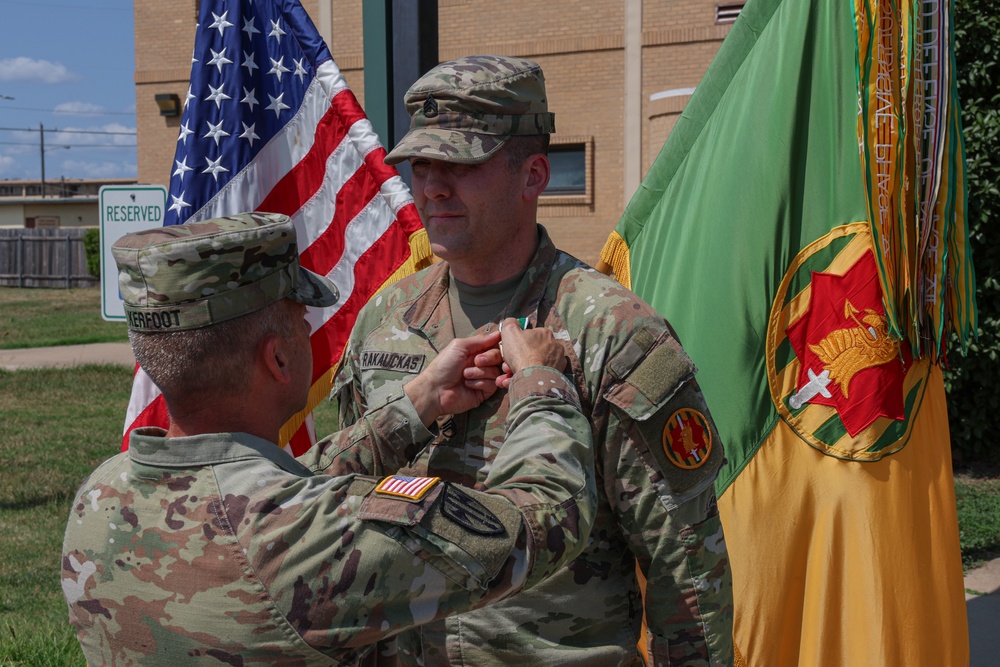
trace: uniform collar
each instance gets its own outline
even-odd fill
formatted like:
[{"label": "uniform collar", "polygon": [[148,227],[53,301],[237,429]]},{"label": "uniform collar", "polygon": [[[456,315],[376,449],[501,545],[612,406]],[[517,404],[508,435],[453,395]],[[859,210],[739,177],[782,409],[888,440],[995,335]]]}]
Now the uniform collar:
[{"label": "uniform collar", "polygon": [[272,442],[246,433],[218,433],[168,438],[164,429],[153,427],[133,430],[130,435],[128,454],[130,459],[137,463],[154,467],[183,468],[198,466],[207,466],[256,458],[264,458],[286,470],[309,474],[308,469]]},{"label": "uniform collar", "polygon": [[[430,268],[426,287],[406,312],[403,318],[408,327],[422,331],[428,339],[440,338],[443,343],[435,346],[439,349],[453,337],[450,315],[450,308],[447,297],[450,273],[448,263],[442,260]],[[538,247],[512,299],[511,305],[506,311],[515,317],[527,317],[529,325],[534,326],[537,321],[540,302],[546,291],[549,277],[555,264],[557,250],[544,227],[538,224],[539,242]]]}]

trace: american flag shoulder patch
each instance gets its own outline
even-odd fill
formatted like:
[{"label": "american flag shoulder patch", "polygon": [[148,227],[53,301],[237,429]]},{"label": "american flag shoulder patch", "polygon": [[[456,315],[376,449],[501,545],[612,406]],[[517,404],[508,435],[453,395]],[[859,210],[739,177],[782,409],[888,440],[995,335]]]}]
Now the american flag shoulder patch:
[{"label": "american flag shoulder patch", "polygon": [[440,481],[440,477],[412,477],[400,475],[394,475],[385,478],[379,483],[375,490],[379,494],[403,498],[413,501],[419,500]]}]

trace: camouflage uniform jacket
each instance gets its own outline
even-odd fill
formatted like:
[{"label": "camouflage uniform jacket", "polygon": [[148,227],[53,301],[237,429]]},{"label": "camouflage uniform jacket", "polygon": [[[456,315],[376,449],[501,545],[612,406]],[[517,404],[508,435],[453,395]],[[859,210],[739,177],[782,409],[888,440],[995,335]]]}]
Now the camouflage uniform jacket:
[{"label": "camouflage uniform jacket", "polygon": [[[589,421],[589,432],[575,435],[595,442],[599,509],[589,544],[581,556],[542,585],[488,608],[426,625],[398,637],[396,645],[379,648],[400,664],[488,666],[497,665],[592,665],[596,667],[643,664],[637,649],[644,608],[648,632],[646,648],[655,665],[724,665],[732,662],[732,585],[712,482],[723,459],[723,448],[693,376],[695,370],[662,317],[621,285],[555,248],[540,226],[540,245],[504,316],[526,317],[528,326],[545,326],[571,345],[571,372]],[[352,423],[382,391],[408,378],[452,339],[447,263],[442,262],[386,288],[361,311],[333,391],[339,395],[341,424]],[[500,391],[475,410],[439,421],[441,434],[411,463],[412,474],[431,474],[460,484],[481,487],[501,453],[510,397]],[[642,606],[636,576],[636,563],[648,582]],[[710,447],[684,447],[685,440]]]},{"label": "camouflage uniform jacket", "polygon": [[[62,558],[62,584],[72,620],[89,665],[148,665],[225,664],[355,665],[376,640],[417,624],[489,603],[549,576],[581,551],[592,523],[595,485],[586,468],[587,446],[565,449],[553,432],[587,427],[575,391],[560,372],[538,366],[516,376],[518,405],[511,415],[510,451],[498,458],[490,494],[436,482],[418,499],[387,494],[372,477],[319,474],[268,441],[241,432],[165,439],[161,428],[133,432],[129,450],[103,463],[80,488],[69,519]],[[351,452],[375,424],[397,426],[395,437],[431,436],[419,421],[411,426],[412,404],[396,395],[353,428],[323,442],[306,458],[323,461],[327,447]]]}]

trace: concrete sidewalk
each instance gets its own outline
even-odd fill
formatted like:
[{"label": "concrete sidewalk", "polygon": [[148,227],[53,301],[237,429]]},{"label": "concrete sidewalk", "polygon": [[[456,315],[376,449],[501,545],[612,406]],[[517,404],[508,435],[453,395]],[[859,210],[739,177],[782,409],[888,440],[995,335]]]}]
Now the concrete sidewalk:
[{"label": "concrete sidewalk", "polygon": [[6,350],[0,350],[0,368],[7,370],[17,370],[25,368],[50,367],[69,367],[85,364],[117,364],[134,366],[135,362],[131,350],[130,343],[99,343],[83,345],[74,345]]},{"label": "concrete sidewalk", "polygon": [[[970,667],[992,667],[1000,662],[1000,580],[1000,559],[996,559],[977,569],[969,572],[965,578],[966,600],[969,622],[971,653]],[[0,368],[11,370],[40,367],[69,367],[81,364],[118,364],[134,366],[134,360],[129,343],[100,343],[96,344],[11,350],[0,350]]]},{"label": "concrete sidewalk", "polygon": [[983,566],[969,572],[965,577],[966,601],[969,623],[971,654],[970,667],[991,667],[1000,663],[1000,559],[996,559]]}]

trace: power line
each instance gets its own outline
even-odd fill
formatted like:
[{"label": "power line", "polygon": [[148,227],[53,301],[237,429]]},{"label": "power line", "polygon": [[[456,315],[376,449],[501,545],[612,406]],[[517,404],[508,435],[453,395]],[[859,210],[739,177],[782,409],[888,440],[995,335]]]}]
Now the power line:
[{"label": "power line", "polygon": [[134,113],[126,112],[96,111],[63,111],[55,109],[37,108],[4,105],[0,110],[24,110],[31,111],[46,112],[58,115],[109,115],[134,116]]},{"label": "power line", "polygon": [[[136,136],[137,132],[108,131],[80,130],[68,130],[50,129],[44,131],[50,134],[54,133],[71,134],[85,134],[108,135],[117,135]],[[40,132],[40,128],[16,128],[0,127],[0,131],[33,132]]]},{"label": "power line", "polygon": [[54,4],[46,3],[24,2],[16,0],[0,0],[0,4],[29,6],[34,7],[46,7],[72,9],[85,10],[89,11],[94,10],[133,11],[132,7],[89,5],[76,5]]},{"label": "power line", "polygon": [[[59,147],[66,148],[76,148],[80,147],[93,148],[135,148],[137,144],[124,144],[120,145],[112,144],[71,144],[67,145],[57,144],[53,148]],[[0,145],[30,146],[33,147],[39,145],[35,143],[19,142],[12,142],[0,141]]]}]

